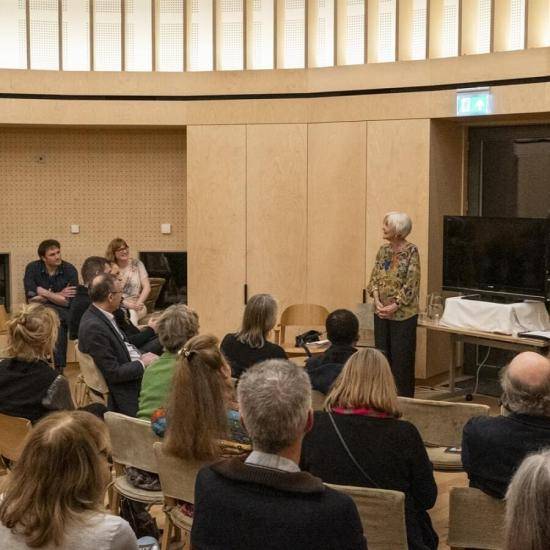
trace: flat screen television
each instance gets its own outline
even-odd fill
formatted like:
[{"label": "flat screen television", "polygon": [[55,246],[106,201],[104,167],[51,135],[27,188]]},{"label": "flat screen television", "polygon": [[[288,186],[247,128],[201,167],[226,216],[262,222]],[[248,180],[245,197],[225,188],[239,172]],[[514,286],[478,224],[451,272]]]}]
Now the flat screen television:
[{"label": "flat screen television", "polygon": [[499,295],[507,295],[514,298],[530,298],[545,299],[546,259],[548,244],[549,223],[547,219],[523,218],[499,218],[464,216],[444,216],[443,268],[443,290]]}]

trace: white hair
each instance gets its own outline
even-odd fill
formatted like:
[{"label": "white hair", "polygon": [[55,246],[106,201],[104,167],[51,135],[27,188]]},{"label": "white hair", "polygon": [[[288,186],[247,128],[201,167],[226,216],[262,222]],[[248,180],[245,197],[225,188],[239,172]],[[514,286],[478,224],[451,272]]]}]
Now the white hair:
[{"label": "white hair", "polygon": [[276,454],[292,444],[304,431],[311,404],[311,385],[309,377],[304,369],[287,360],[271,359],[262,362],[248,369],[240,378],[237,390],[241,413],[247,430],[252,440],[253,448],[268,453]]},{"label": "white hair", "polygon": [[506,524],[504,549],[509,550],[545,550],[550,548],[550,524],[549,520],[550,506],[550,451],[547,449],[539,453],[529,456],[523,461],[513,477],[506,494]]},{"label": "white hair", "polygon": [[409,235],[412,229],[412,222],[410,217],[406,213],[402,212],[393,211],[387,213],[384,217],[383,221],[392,231],[397,237],[404,239]]}]

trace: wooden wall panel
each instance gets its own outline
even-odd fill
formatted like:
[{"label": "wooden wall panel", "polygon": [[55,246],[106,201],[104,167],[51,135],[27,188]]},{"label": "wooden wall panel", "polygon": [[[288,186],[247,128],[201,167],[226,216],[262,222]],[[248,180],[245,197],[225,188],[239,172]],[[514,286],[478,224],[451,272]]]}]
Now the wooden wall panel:
[{"label": "wooden wall panel", "polygon": [[303,124],[277,124],[273,125],[251,125],[247,127],[247,278],[250,296],[257,293],[271,293],[278,300],[280,312],[289,304],[305,302],[306,297],[307,257],[306,247],[307,239],[306,229],[307,219],[307,126]]},{"label": "wooden wall panel", "polygon": [[[0,188],[2,192],[2,216],[0,236],[0,252],[10,252],[12,306],[24,301],[22,281],[26,263],[37,258],[37,246],[43,239],[54,238],[60,241],[64,258],[80,269],[83,260],[90,255],[103,255],[110,240],[119,236],[127,240],[134,256],[140,251],[186,251],[185,130],[166,130],[14,128],[0,128]],[[161,234],[160,223],[172,223],[172,234]],[[80,234],[70,234],[70,224],[80,225]]]},{"label": "wooden wall panel", "polygon": [[221,338],[227,332],[236,330],[239,325],[243,308],[243,287],[245,280],[245,254],[246,130],[245,126],[200,126],[188,128],[188,257],[189,304],[199,312],[201,333],[212,333]]},{"label": "wooden wall panel", "polygon": [[308,272],[307,290],[308,302],[324,305],[330,310],[343,307],[353,310],[361,302],[365,276],[366,149],[366,122],[343,123],[313,124],[308,127]]},{"label": "wooden wall panel", "polygon": [[[430,140],[430,121],[424,119],[412,120],[376,121],[367,123],[367,190],[366,273],[368,282],[376,254],[383,241],[381,229],[384,214],[395,210],[408,212],[412,219],[414,229],[408,239],[419,247],[421,261],[421,303],[425,298],[427,286],[428,261],[429,190]],[[419,332],[417,343],[417,364],[416,377],[423,378],[425,374],[425,365],[426,343],[425,335]]]}]

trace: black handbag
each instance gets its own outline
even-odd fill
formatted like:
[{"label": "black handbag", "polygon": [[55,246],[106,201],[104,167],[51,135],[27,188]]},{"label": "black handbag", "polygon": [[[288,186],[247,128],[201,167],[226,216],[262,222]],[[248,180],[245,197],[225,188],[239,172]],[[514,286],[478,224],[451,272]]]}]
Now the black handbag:
[{"label": "black handbag", "polygon": [[295,346],[303,348],[305,350],[308,357],[311,357],[311,353],[307,346],[308,343],[317,342],[320,340],[321,332],[314,330],[310,330],[306,332],[298,335],[297,334],[295,341]]}]

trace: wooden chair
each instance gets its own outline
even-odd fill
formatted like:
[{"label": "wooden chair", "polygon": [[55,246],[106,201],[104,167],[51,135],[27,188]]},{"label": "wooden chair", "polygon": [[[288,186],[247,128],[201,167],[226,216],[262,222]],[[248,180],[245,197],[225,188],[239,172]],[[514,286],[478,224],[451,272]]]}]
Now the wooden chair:
[{"label": "wooden chair", "polygon": [[166,280],[165,278],[149,278],[151,289],[150,293],[144,304],[146,307],[148,313],[153,313],[155,310],[155,306]]},{"label": "wooden chair", "polygon": [[448,545],[452,548],[471,548],[493,550],[499,550],[503,548],[505,511],[505,501],[494,498],[477,489],[468,487],[453,487],[450,494]]},{"label": "wooden chair", "polygon": [[80,373],[77,378],[75,392],[75,402],[78,408],[91,403],[101,403],[107,406],[108,400],[109,389],[101,371],[97,367],[93,359],[90,355],[84,353],[79,350],[77,342],[75,340],[75,347],[76,355],[80,368]]},{"label": "wooden chair", "polygon": [[276,342],[282,345],[285,343],[285,335],[286,327],[291,326],[301,326],[310,327],[324,326],[329,312],[324,306],[313,304],[295,304],[287,307],[282,313],[279,325],[274,329]]},{"label": "wooden chair", "polygon": [[163,450],[162,443],[155,443],[153,447],[157,462],[157,466],[164,498],[165,523],[162,541],[161,550],[168,550],[173,531],[184,533],[185,542],[188,542],[193,520],[181,512],[178,506],[178,501],[194,504],[194,493],[195,481],[198,471],[208,463],[199,461],[185,460],[166,454]]},{"label": "wooden chair", "polygon": [[370,488],[325,484],[334,489],[351,496],[356,505],[367,541],[369,550],[407,550],[408,546],[405,519],[405,497],[404,493],[396,491]]},{"label": "wooden chair", "polygon": [[163,491],[150,491],[137,488],[130,484],[126,479],[124,468],[125,466],[137,468],[153,473],[158,473],[153,444],[161,440],[152,431],[150,422],[130,417],[114,412],[106,412],[105,419],[110,435],[113,461],[115,469],[115,477],[113,485],[113,496],[110,508],[114,514],[118,514],[121,496],[150,505],[163,503]]},{"label": "wooden chair", "polygon": [[0,462],[7,470],[8,466],[4,460],[5,459],[11,462],[15,462],[19,459],[26,437],[31,430],[32,426],[30,420],[23,418],[0,414]]},{"label": "wooden chair", "polygon": [[407,420],[416,426],[419,431],[431,462],[436,470],[446,471],[451,470],[463,470],[460,453],[451,453],[445,451],[449,447],[461,447],[463,427],[469,419],[476,416],[487,416],[490,410],[489,406],[483,404],[463,403],[416,399],[403,397],[399,397],[398,402],[403,414],[403,419]]},{"label": "wooden chair", "polygon": [[314,411],[318,411],[323,410],[326,397],[322,392],[316,390],[312,390],[312,406]]}]

